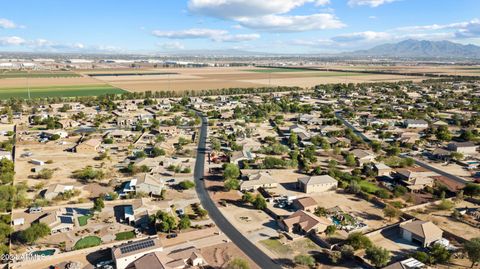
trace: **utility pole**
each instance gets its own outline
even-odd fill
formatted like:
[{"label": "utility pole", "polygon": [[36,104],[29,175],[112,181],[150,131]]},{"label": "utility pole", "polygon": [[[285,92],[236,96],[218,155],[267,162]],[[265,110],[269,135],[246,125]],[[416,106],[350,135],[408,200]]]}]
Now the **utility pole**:
[{"label": "utility pole", "polygon": [[27,68],[27,84],[28,98],[30,101],[31,97],[30,93],[29,80],[29,71]]}]

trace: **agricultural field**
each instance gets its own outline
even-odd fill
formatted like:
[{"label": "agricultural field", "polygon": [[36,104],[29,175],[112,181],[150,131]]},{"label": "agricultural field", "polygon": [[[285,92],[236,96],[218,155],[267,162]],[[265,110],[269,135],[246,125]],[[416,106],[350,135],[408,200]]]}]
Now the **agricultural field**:
[{"label": "agricultural field", "polygon": [[34,71],[30,72],[24,71],[2,71],[4,72],[0,72],[0,79],[11,78],[61,78],[76,77],[80,77],[80,75],[72,72],[61,72],[57,71],[53,72],[45,71]]},{"label": "agricultural field", "polygon": [[[456,66],[446,65],[442,66],[432,65],[406,66],[399,65],[391,66],[360,65],[347,66],[341,65],[337,65],[335,66],[328,66],[328,68],[345,70],[358,71],[383,71],[403,73],[425,73],[443,75],[450,75],[473,76],[480,76],[480,66]],[[318,67],[321,68],[326,68],[324,67]]]},{"label": "agricultural field", "polygon": [[[116,87],[133,92],[175,90],[173,91],[203,90],[229,88],[244,88],[253,87],[286,86],[312,87],[316,85],[330,83],[353,83],[410,80],[420,80],[421,77],[393,75],[375,75],[359,73],[316,71],[300,69],[265,68],[245,67],[211,67],[207,68],[171,68],[153,69],[135,70],[134,73],[143,73],[135,75],[125,75],[125,70],[118,72],[119,76],[96,76],[95,78]],[[93,74],[89,71],[79,72],[85,75]]]},{"label": "agricultural field", "polygon": [[37,87],[33,86],[28,89],[27,87],[15,88],[0,88],[0,99],[18,98],[22,98],[26,99],[30,97],[31,98],[56,97],[65,97],[88,96],[96,96],[106,94],[120,94],[125,92],[125,91],[109,85],[103,84],[96,85],[82,85],[60,86],[49,86]]}]

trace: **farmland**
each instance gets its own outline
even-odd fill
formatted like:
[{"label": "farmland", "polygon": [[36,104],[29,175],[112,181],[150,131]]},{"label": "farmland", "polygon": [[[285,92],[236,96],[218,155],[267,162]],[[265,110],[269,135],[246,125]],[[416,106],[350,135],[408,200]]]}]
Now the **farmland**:
[{"label": "farmland", "polygon": [[[104,84],[100,84],[98,85],[83,85],[61,86],[34,87],[30,87],[30,98],[55,97],[64,97],[87,96],[96,96],[106,94],[120,94],[126,91]],[[29,97],[27,87],[23,87],[19,88],[0,88],[0,99],[19,98],[25,98],[25,99]]]},{"label": "farmland", "polygon": [[40,72],[32,71],[34,72],[18,71],[5,71],[0,73],[0,79],[11,78],[61,78],[76,77],[80,77],[80,75],[72,72]]},{"label": "farmland", "polygon": [[[384,75],[370,74],[320,71],[301,69],[264,68],[246,67],[210,67],[206,68],[173,68],[151,69],[140,70],[145,73],[157,72],[157,74],[139,75],[105,76],[98,76],[97,79],[113,86],[134,92],[151,91],[159,91],[172,90],[176,91],[199,90],[217,89],[226,88],[249,88],[271,86],[288,86],[311,87],[321,84],[332,83],[352,83],[373,82],[380,81],[384,82],[406,80],[420,80],[420,78],[414,76]],[[171,74],[166,75],[157,75],[162,72]],[[82,74],[88,74],[92,71],[86,71]],[[136,70],[137,73],[141,71]]]}]

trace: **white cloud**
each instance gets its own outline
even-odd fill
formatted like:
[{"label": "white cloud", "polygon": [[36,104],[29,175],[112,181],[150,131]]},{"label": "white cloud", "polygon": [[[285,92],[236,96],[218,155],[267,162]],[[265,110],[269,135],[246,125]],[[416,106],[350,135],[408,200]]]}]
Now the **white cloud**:
[{"label": "white cloud", "polygon": [[191,29],[184,30],[178,31],[163,31],[157,30],[153,31],[153,35],[163,38],[180,39],[188,39],[203,38],[207,38],[214,39],[220,36],[228,34],[228,32],[224,30],[209,29],[201,28],[193,28]]},{"label": "white cloud", "polygon": [[162,43],[158,44],[162,49],[167,50],[181,50],[185,48],[185,47],[182,43],[178,42],[165,42],[167,43]]},{"label": "white cloud", "polygon": [[296,39],[298,40],[293,40],[290,44],[298,46],[315,47],[319,47],[330,46],[335,44],[335,42],[329,39],[322,39],[312,40]]},{"label": "white cloud", "polygon": [[8,37],[0,37],[0,46],[13,46],[24,45],[26,42],[26,40],[20,37],[16,36],[10,36]]},{"label": "white cloud", "polygon": [[285,14],[291,11],[306,4],[312,4],[316,6],[324,6],[329,4],[331,0],[233,0],[189,0],[188,7],[191,13],[234,21],[246,28],[257,29],[265,31],[280,32],[291,32],[340,28],[344,26],[342,22],[332,14],[323,13],[302,15],[291,15]]},{"label": "white cloud", "polygon": [[331,3],[330,0],[318,0],[316,1],[315,2],[315,6],[322,6],[327,5]]},{"label": "white cloud", "polygon": [[228,35],[220,36],[214,41],[231,42],[238,42],[251,41],[256,40],[260,38],[260,35],[258,34],[237,34],[235,35]]},{"label": "white cloud", "polygon": [[349,0],[347,4],[353,7],[354,6],[364,6],[377,7],[384,4],[393,2],[398,0]]},{"label": "white cloud", "polygon": [[370,19],[377,19],[377,17],[372,15],[372,16],[367,17]]},{"label": "white cloud", "polygon": [[12,21],[4,18],[0,18],[0,28],[10,29],[15,28],[19,27]]},{"label": "white cloud", "polygon": [[190,29],[176,31],[163,31],[157,30],[152,32],[153,35],[161,38],[178,39],[209,39],[213,41],[220,42],[236,42],[251,41],[260,38],[260,34],[231,34],[225,30],[212,29],[200,28],[194,28]]},{"label": "white cloud", "polygon": [[454,31],[454,37],[459,39],[480,37],[480,19],[473,19],[468,21],[452,23],[448,24],[435,24],[419,26],[410,26],[397,28],[396,30],[404,32],[429,32],[443,30],[447,30]]},{"label": "white cloud", "polygon": [[270,15],[257,18],[243,18],[238,20],[241,25],[247,28],[265,31],[278,32],[294,32],[329,29],[338,29],[346,26],[332,14],[313,14],[311,15],[287,16]]},{"label": "white cloud", "polygon": [[366,31],[364,32],[359,32],[340,35],[333,37],[332,40],[338,42],[345,42],[364,41],[372,41],[387,40],[392,38],[392,37],[389,33],[383,32]]},{"label": "white cloud", "polygon": [[189,0],[188,7],[191,12],[198,14],[220,18],[231,19],[249,17],[260,17],[273,14],[283,14],[309,3],[313,3],[318,6],[328,4],[329,0],[252,0]]}]

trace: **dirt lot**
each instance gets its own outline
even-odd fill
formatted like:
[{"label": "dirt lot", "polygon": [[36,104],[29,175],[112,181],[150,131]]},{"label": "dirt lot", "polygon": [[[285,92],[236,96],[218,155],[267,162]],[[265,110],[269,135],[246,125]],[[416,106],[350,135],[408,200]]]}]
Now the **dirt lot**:
[{"label": "dirt lot", "polygon": [[234,244],[230,242],[203,248],[201,249],[201,253],[209,265],[217,268],[224,268],[228,263],[230,261],[236,258],[240,258],[249,262],[249,268],[255,269],[260,268],[252,261],[239,249]]},{"label": "dirt lot", "polygon": [[[442,229],[452,233],[460,236],[468,240],[475,237],[478,237],[479,233],[479,229],[471,226],[471,225],[463,223],[464,222],[457,221],[450,217],[452,211],[439,211],[432,207],[430,207],[424,210],[419,210],[412,212],[408,212],[414,215],[418,218],[422,220],[431,221],[437,225]],[[455,204],[455,208],[462,208],[466,207],[471,208],[478,208],[480,207],[467,201],[463,201],[463,202]]]},{"label": "dirt lot", "polygon": [[[362,220],[366,224],[368,225],[367,229],[363,231],[371,231],[390,224],[389,220],[384,220],[383,215],[382,209],[369,202],[358,198],[353,195],[333,192],[324,193],[311,196],[317,201],[318,205],[327,209],[332,207],[339,206],[344,211],[351,214],[356,217]],[[395,222],[392,218],[392,223]]]},{"label": "dirt lot", "polygon": [[[102,166],[102,162],[93,160],[99,153],[83,154],[64,151],[73,146],[78,137],[69,139],[61,139],[65,144],[55,141],[46,143],[42,143],[31,141],[25,141],[17,143],[16,160],[15,170],[16,172],[15,182],[25,182],[31,187],[39,184],[43,184],[43,189],[51,185],[57,184],[72,185],[82,190],[81,198],[93,197],[91,193],[84,188],[86,186],[71,177],[73,171],[78,170],[90,165],[97,169]],[[47,180],[31,178],[35,173],[31,172],[32,167],[38,167],[30,162],[32,159],[44,161],[53,161],[49,164],[47,163],[41,167],[54,170],[53,178]],[[103,168],[108,170],[106,182],[113,178],[117,175],[117,170],[113,169],[114,160],[111,162],[104,162]],[[22,153],[31,152],[33,156],[27,157],[21,157]],[[34,198],[36,192],[30,192],[28,198]],[[95,189],[90,188],[91,191],[95,191]]]},{"label": "dirt lot", "polygon": [[480,67],[478,66],[427,66],[403,66],[398,66],[331,66],[331,68],[339,69],[352,70],[381,70],[397,72],[417,72],[435,74],[460,75],[467,76],[480,76]]}]

